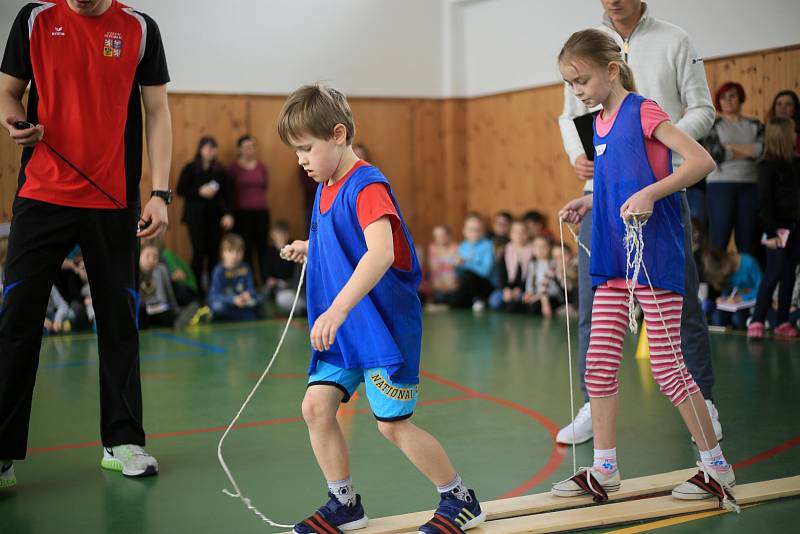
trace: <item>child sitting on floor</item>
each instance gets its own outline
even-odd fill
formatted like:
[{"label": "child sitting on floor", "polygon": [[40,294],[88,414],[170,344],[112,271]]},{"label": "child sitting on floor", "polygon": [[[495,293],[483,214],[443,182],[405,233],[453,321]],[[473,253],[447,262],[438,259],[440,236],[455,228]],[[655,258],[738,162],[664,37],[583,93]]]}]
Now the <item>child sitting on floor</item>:
[{"label": "child sitting on floor", "polygon": [[761,281],[762,273],[757,261],[750,255],[743,253],[739,254],[720,250],[711,250],[703,256],[704,271],[707,280],[712,287],[722,294],[713,301],[708,300],[704,305],[709,316],[709,324],[716,326],[732,326],[736,329],[745,329],[747,320],[754,305]]},{"label": "child sitting on floor", "polygon": [[212,274],[208,297],[208,303],[214,320],[248,321],[257,319],[258,313],[257,308],[260,303],[260,296],[255,289],[253,274],[249,265],[243,261],[244,251],[244,240],[235,233],[228,233],[223,237],[220,248],[221,261],[215,267]]}]

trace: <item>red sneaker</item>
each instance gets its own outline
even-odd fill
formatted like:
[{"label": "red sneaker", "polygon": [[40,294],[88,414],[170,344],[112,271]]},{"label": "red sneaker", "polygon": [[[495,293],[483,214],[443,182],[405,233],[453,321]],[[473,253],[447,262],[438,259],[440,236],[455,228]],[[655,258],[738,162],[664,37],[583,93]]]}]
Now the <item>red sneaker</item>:
[{"label": "red sneaker", "polygon": [[781,337],[791,337],[789,338],[799,337],[800,333],[790,322],[785,322],[780,325],[774,329],[774,335]]},{"label": "red sneaker", "polygon": [[747,329],[747,337],[751,339],[760,339],[764,338],[764,324],[761,322],[751,322]]}]

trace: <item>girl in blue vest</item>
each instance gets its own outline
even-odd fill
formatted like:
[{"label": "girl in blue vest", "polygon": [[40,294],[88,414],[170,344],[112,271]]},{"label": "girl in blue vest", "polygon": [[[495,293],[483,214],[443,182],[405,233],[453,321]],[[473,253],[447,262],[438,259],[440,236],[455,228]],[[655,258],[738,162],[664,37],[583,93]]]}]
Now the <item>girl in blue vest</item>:
[{"label": "girl in blue vest", "polygon": [[[673,496],[680,499],[727,498],[726,489],[735,484],[734,474],[717,443],[706,403],[682,361],[680,327],[684,282],[684,250],[678,191],[699,181],[715,167],[713,161],[700,145],[670,122],[668,116],[654,103],[635,93],[633,76],[613,38],[600,30],[587,30],[572,34],[559,55],[559,69],[576,96],[589,107],[603,105],[594,122],[594,193],[566,204],[560,215],[565,220],[576,224],[591,208],[593,228],[590,267],[594,295],[591,334],[585,379],[590,398],[594,437],[594,465],[580,469],[574,476],[553,486],[552,493],[558,496],[592,494],[598,502],[608,499],[607,492],[619,490],[621,480],[616,457],[616,420],[618,409],[618,374],[628,316],[628,293],[631,286],[644,313],[651,352],[651,370],[663,394],[676,406],[700,450],[700,473],[673,490]],[[625,246],[626,222],[647,222],[643,229],[643,261],[652,284],[651,289],[643,269],[637,280],[626,281],[628,259]],[[685,162],[672,172],[671,151],[683,156]]]},{"label": "girl in blue vest", "polygon": [[312,214],[309,241],[296,241],[282,249],[282,256],[293,261],[307,261],[307,301],[312,349],[308,386],[302,407],[315,456],[328,483],[329,501],[293,529],[296,534],[329,533],[366,528],[368,519],[351,481],[347,445],[335,415],[341,403],[348,401],[361,382],[365,382],[366,394],[380,429],[438,489],[441,500],[433,518],[419,529],[426,534],[453,534],[476,526],[486,519],[472,489],[464,485],[438,440],[409,422],[417,400],[421,343],[421,306],[417,293],[422,275],[410,235],[388,182],[380,171],[357,157],[351,147],[355,129],[351,111],[343,93],[319,85],[301,87],[288,98],[277,125],[281,140],[295,150],[299,163],[318,186]]}]

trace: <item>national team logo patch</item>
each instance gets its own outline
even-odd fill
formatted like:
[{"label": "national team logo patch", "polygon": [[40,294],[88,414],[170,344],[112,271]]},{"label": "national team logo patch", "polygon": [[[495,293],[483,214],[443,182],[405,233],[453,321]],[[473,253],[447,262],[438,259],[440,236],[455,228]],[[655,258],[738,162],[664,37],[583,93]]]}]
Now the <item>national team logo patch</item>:
[{"label": "national team logo patch", "polygon": [[376,389],[377,389],[384,395],[394,400],[405,401],[410,401],[415,399],[416,387],[414,386],[402,388],[391,385],[382,375],[380,372],[376,372],[370,375],[370,378]]},{"label": "national team logo patch", "polygon": [[121,33],[115,32],[106,32],[104,37],[103,52],[103,56],[108,57],[117,58],[122,56],[123,45],[123,41]]}]

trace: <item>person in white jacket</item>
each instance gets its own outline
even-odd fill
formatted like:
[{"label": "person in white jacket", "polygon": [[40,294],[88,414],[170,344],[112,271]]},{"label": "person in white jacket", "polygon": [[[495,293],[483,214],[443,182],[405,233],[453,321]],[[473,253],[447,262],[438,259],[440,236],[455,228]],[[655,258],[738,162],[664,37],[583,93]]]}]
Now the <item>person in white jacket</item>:
[{"label": "person in white jacket", "polygon": [[[654,101],[668,114],[675,125],[696,140],[706,135],[712,126],[715,116],[702,59],[695,50],[686,32],[677,26],[654,18],[642,0],[601,0],[605,11],[600,29],[610,34],[620,46],[625,60],[633,71],[638,93]],[[686,365],[707,402],[718,440],[723,436],[712,394],[714,378],[707,324],[697,295],[699,282],[696,265],[691,254],[685,254],[685,297],[682,312],[681,342]],[[558,433],[557,442],[566,444],[586,442],[593,437],[590,407],[583,378],[591,324],[592,291],[588,257],[582,251],[579,257],[579,281],[580,383],[586,401],[574,420]],[[584,194],[592,194],[593,165],[584,149],[573,119],[598,110],[587,108],[565,84],[563,110],[559,122],[564,147],[583,187]],[[691,251],[691,226],[688,201],[684,190],[681,194],[682,220],[685,232],[685,250]],[[591,248],[591,216],[586,215],[581,225],[579,239]],[[674,155],[673,166],[681,165],[680,157]]]}]

